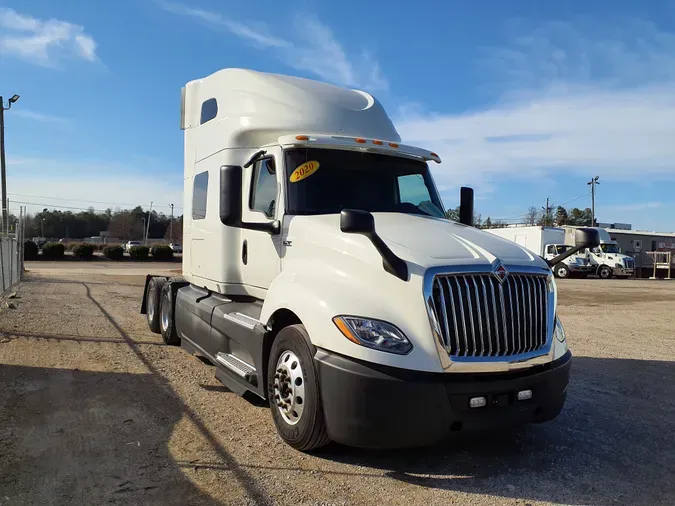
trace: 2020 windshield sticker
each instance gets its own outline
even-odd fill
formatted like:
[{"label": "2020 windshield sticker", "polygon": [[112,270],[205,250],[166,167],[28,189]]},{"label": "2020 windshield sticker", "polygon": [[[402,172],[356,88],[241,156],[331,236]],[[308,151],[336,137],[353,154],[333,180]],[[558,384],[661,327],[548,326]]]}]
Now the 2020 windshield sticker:
[{"label": "2020 windshield sticker", "polygon": [[308,161],[298,166],[289,176],[289,180],[292,184],[298,182],[310,176],[315,173],[318,169],[320,165],[318,161]]}]

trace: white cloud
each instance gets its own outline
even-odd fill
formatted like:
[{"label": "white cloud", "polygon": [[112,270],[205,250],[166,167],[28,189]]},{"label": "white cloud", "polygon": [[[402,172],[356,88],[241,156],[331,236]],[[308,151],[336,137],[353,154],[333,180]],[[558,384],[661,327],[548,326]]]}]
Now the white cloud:
[{"label": "white cloud", "polygon": [[621,205],[615,205],[605,206],[603,210],[607,211],[616,212],[637,211],[655,209],[664,206],[664,202],[644,202],[646,203],[641,203]]},{"label": "white cloud", "polygon": [[42,20],[26,15],[20,14],[12,9],[0,7],[0,54],[25,60],[35,64],[50,67],[57,66],[61,60],[68,58],[77,58],[92,62],[96,61],[96,44],[92,37],[84,33],[84,27],[68,22],[54,19]]},{"label": "white cloud", "polygon": [[18,206],[26,205],[29,212],[34,213],[46,207],[76,212],[80,209],[92,207],[97,210],[131,208],[140,205],[146,208],[153,202],[153,209],[166,214],[170,212],[169,204],[174,203],[176,216],[182,214],[183,183],[181,171],[161,176],[143,175],[143,171],[133,166],[108,162],[59,160],[37,157],[33,158],[8,159],[8,193],[12,212],[18,211]]},{"label": "white cloud", "polygon": [[519,34],[511,47],[492,50],[482,62],[492,72],[489,89],[499,92],[500,97],[496,104],[481,110],[455,114],[446,114],[404,109],[395,123],[404,140],[426,145],[441,155],[444,163],[435,173],[441,185],[474,184],[526,177],[562,177],[570,173],[598,175],[617,180],[675,180],[675,35],[658,31],[653,25],[633,22],[610,29],[582,32],[584,24],[580,28],[564,23],[548,23],[525,35]]},{"label": "white cloud", "polygon": [[372,54],[366,52],[354,57],[349,56],[344,48],[336,38],[330,28],[313,15],[299,14],[295,17],[294,24],[296,36],[295,40],[289,40],[272,35],[267,25],[261,22],[242,22],[230,19],[218,13],[191,7],[181,3],[155,0],[156,4],[166,11],[195,19],[214,29],[226,31],[242,39],[255,47],[273,51],[278,59],[293,68],[311,73],[323,79],[334,83],[373,90],[386,90],[389,86]]},{"label": "white cloud", "polygon": [[12,110],[12,114],[29,119],[45,123],[50,123],[63,125],[67,125],[71,122],[67,118],[46,114],[36,112],[28,110],[22,109],[18,109],[16,110]]}]

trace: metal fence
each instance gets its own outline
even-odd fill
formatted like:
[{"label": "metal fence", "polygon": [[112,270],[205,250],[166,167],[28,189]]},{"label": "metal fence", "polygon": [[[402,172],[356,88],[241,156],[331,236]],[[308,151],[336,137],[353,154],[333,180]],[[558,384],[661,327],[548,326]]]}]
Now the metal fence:
[{"label": "metal fence", "polygon": [[[25,218],[24,208],[22,207],[17,221],[11,227],[9,223],[0,228],[0,295],[4,295],[17,285],[21,278],[24,272],[24,228]],[[4,231],[9,229],[9,233]]]}]

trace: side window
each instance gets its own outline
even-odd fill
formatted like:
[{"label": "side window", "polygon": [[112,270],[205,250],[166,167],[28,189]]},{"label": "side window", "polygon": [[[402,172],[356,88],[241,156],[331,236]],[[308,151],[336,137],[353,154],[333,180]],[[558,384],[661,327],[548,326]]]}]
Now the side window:
[{"label": "side window", "polygon": [[417,206],[424,201],[429,200],[429,192],[425,184],[423,176],[420,174],[411,174],[411,175],[398,176],[398,185],[399,189],[400,203],[409,203]]},{"label": "side window", "polygon": [[263,212],[268,218],[272,218],[275,212],[277,189],[277,180],[274,159],[268,158],[256,162],[254,166],[252,186],[249,207],[251,210]]},{"label": "side window", "polygon": [[218,110],[217,100],[214,98],[212,98],[207,100],[202,103],[201,111],[200,124],[203,124],[213,119],[217,116]]},{"label": "side window", "polygon": [[553,255],[557,254],[556,253],[555,251],[555,247],[554,245],[550,245],[548,246],[547,247],[547,253]]},{"label": "side window", "polygon": [[208,172],[202,172],[194,177],[193,195],[192,204],[192,218],[195,220],[204,219],[206,216],[207,196],[208,182]]}]

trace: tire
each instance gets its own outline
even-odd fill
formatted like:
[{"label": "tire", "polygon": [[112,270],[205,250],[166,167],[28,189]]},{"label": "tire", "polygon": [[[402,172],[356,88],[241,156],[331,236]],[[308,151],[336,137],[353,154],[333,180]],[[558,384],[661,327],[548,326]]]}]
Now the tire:
[{"label": "tire", "polygon": [[570,271],[566,264],[562,263],[558,263],[554,268],[554,275],[558,278],[565,279],[570,277]]},{"label": "tire", "polygon": [[161,297],[159,325],[161,334],[164,342],[168,345],[180,345],[181,341],[177,333],[175,325],[175,298],[174,285],[171,283],[167,283],[162,287]]},{"label": "tire", "polygon": [[[320,395],[320,389],[318,375],[314,366],[313,351],[306,329],[303,325],[297,324],[283,328],[278,334],[272,346],[268,363],[267,387],[272,417],[279,435],[289,445],[295,449],[304,452],[314,450],[327,445],[330,441],[327,433]],[[284,393],[288,394],[285,398]]]},{"label": "tire", "polygon": [[612,269],[605,265],[602,265],[598,270],[598,276],[602,279],[610,279],[612,276]]},{"label": "tire", "polygon": [[150,279],[147,287],[146,298],[146,315],[149,328],[154,333],[160,333],[159,319],[160,315],[160,297],[162,288],[166,283],[166,279],[162,277],[154,277]]}]

